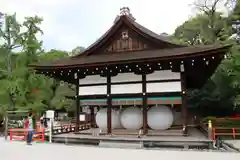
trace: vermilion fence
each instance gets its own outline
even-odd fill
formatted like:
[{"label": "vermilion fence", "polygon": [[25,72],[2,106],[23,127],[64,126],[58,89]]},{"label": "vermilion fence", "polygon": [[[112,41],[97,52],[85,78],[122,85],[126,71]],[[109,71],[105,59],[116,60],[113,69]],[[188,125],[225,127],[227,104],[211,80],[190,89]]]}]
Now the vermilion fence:
[{"label": "vermilion fence", "polygon": [[[238,129],[238,127],[222,127],[218,126],[220,127],[213,127],[213,128],[212,132],[213,130],[212,137],[213,135],[213,140],[217,140],[216,139],[217,136],[226,137],[226,136],[228,137],[232,137],[234,139],[238,136],[240,136],[240,125]],[[236,117],[228,117],[220,118],[216,118],[216,121],[240,121],[240,117],[238,116],[234,116]],[[221,122],[218,123],[221,124]]]},{"label": "vermilion fence", "polygon": [[228,118],[224,117],[225,118],[216,118],[217,122],[219,120],[240,120],[240,117],[232,117]]},{"label": "vermilion fence", "polygon": [[235,136],[240,136],[240,128],[236,128],[220,127],[214,127],[213,130],[213,140],[216,140],[216,137],[219,136],[230,136],[235,139],[237,137]]},{"label": "vermilion fence", "polygon": [[[10,141],[17,140],[26,140],[27,134],[27,129],[23,128],[11,128],[10,130],[9,128]],[[63,125],[54,126],[52,131],[52,135],[54,135],[73,132],[75,131],[75,124],[61,124]],[[34,135],[33,140],[38,141],[44,142],[46,140],[45,137],[47,135],[49,135],[49,131],[42,128],[38,126],[37,128],[37,132]],[[85,123],[87,124],[81,124],[79,127],[80,132],[82,130],[90,129],[93,126],[89,123]],[[95,125],[94,125],[95,127],[97,126]]]},{"label": "vermilion fence", "polygon": [[[9,132],[10,136],[10,141],[17,140],[26,140],[27,136],[27,129],[21,128],[12,128],[8,131],[11,131]],[[33,140],[35,141],[39,141],[44,143],[45,139],[45,130],[44,128],[42,129],[41,130],[36,132],[33,136]]]}]

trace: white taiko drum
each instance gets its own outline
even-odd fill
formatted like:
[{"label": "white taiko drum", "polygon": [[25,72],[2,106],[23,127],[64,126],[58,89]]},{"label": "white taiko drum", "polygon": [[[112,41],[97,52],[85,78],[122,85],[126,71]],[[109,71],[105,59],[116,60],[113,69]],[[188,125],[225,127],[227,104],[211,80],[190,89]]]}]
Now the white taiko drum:
[{"label": "white taiko drum", "polygon": [[125,109],[124,109],[121,114],[121,117],[120,118],[122,127],[124,127],[126,129],[132,129],[136,130],[141,128],[143,124],[143,117],[141,109],[136,107],[130,107]]},{"label": "white taiko drum", "polygon": [[151,107],[150,109],[149,109],[147,114],[148,118],[148,125],[151,129],[156,130],[164,130],[168,129],[172,126],[174,119],[174,117],[172,111],[169,107],[162,105],[158,106]]},{"label": "white taiko drum", "polygon": [[[107,108],[103,108],[99,110],[96,115],[96,123],[98,127],[104,130],[108,129],[107,128]],[[111,125],[112,129],[114,129],[118,127],[119,127],[120,121],[119,115],[116,110],[114,110],[112,109],[111,119],[112,121]]]},{"label": "white taiko drum", "polygon": [[116,111],[118,115],[118,123],[116,128],[122,128],[121,122],[120,117],[121,119],[121,110],[118,110]]}]

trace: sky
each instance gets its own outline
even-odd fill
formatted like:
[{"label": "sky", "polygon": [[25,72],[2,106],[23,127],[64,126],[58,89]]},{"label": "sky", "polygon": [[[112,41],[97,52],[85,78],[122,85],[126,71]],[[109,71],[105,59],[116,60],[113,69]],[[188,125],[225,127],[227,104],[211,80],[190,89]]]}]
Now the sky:
[{"label": "sky", "polygon": [[44,20],[41,27],[45,35],[38,37],[44,42],[43,47],[47,50],[54,49],[58,49],[70,51],[78,46],[82,46],[87,47],[96,40],[113,25],[114,20],[120,12],[120,8],[125,6],[130,8],[131,12],[136,19],[136,21],[153,31],[159,34],[165,32],[169,34],[173,33],[176,27],[180,25],[190,17],[193,13],[193,6],[194,0],[147,0],[143,1],[137,0],[37,0],[0,0],[0,2],[4,1],[0,6],[0,12],[8,13],[12,13],[16,12],[19,21],[23,21],[24,17],[37,15],[43,18]]}]

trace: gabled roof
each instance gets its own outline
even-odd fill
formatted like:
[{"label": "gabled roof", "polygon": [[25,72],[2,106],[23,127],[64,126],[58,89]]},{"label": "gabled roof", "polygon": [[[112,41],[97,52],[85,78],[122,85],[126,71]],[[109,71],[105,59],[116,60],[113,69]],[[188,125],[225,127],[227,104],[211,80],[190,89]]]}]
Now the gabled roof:
[{"label": "gabled roof", "polygon": [[142,36],[149,40],[151,42],[158,44],[162,44],[164,43],[167,47],[168,48],[175,48],[184,47],[184,45],[181,45],[172,43],[168,37],[161,35],[158,34],[150,30],[136,22],[136,21],[129,16],[127,15],[122,15],[115,18],[117,19],[114,23],[112,27],[106,32],[96,41],[91,45],[83,52],[76,55],[73,57],[77,57],[85,55],[89,55],[101,46],[111,38],[118,30],[121,26],[123,24],[129,26],[129,28],[130,28],[138,33]]},{"label": "gabled roof", "polygon": [[[219,45],[197,46],[187,46],[175,44],[170,41],[167,36],[157,34],[144,27],[136,22],[130,13],[125,13],[116,18],[115,22],[111,28],[102,36],[82,53],[74,56],[48,63],[43,64],[29,65],[32,67],[39,73],[43,74],[52,75],[70,83],[77,83],[76,80],[74,71],[78,71],[78,78],[87,76],[81,70],[94,70],[94,73],[86,72],[87,75],[96,74],[100,74],[106,69],[106,65],[115,68],[116,73],[120,72],[119,67],[123,67],[132,63],[133,70],[130,70],[135,73],[134,69],[136,70],[137,66],[148,63],[160,65],[161,68],[155,66],[155,70],[162,69],[167,69],[172,68],[174,71],[177,67],[177,73],[180,68],[180,63],[184,63],[186,67],[186,80],[187,88],[199,88],[205,83],[206,79],[210,77],[222,59],[224,54],[226,54],[231,46],[229,45]],[[123,40],[125,40],[122,34],[125,28],[132,31],[133,37],[127,37],[127,39],[135,38],[135,40],[143,42],[140,46],[143,46],[142,48],[133,50],[105,50],[109,48],[109,43],[112,48],[116,41],[118,42],[117,35]],[[200,65],[193,65],[193,61]],[[67,71],[67,75],[61,73]],[[211,58],[211,63],[207,60]],[[120,31],[121,35],[118,35]],[[144,47],[145,44],[148,47]]]}]

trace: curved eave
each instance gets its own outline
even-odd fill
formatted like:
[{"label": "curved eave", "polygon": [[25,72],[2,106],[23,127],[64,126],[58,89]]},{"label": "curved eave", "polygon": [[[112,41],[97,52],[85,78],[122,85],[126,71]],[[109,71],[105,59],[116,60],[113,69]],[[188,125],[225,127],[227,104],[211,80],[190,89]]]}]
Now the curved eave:
[{"label": "curved eave", "polygon": [[188,47],[169,49],[160,50],[142,51],[135,52],[129,53],[113,54],[110,56],[107,54],[101,54],[101,56],[96,55],[74,58],[70,58],[63,60],[56,61],[48,64],[38,65],[30,65],[30,67],[32,67],[37,70],[48,69],[52,70],[60,68],[66,68],[89,67],[100,66],[116,64],[141,62],[154,61],[159,60],[157,61],[168,60],[173,60],[198,57],[199,56],[204,56],[215,55],[224,54],[228,51],[231,46],[232,45],[226,45],[224,46],[215,46],[193,47]]},{"label": "curved eave", "polygon": [[181,47],[185,47],[187,46],[172,43],[172,42],[165,37],[158,34],[150,30],[136,22],[124,15],[125,16],[120,16],[120,17],[108,31],[104,33],[101,37],[86,49],[85,51],[74,56],[71,58],[88,55],[95,51],[95,50],[99,48],[107,42],[116,32],[122,24],[126,24],[127,25],[133,30],[154,43],[159,44],[165,43],[168,47],[175,48]]}]

